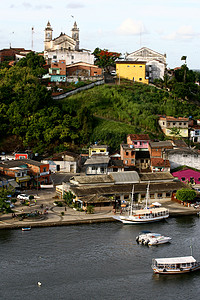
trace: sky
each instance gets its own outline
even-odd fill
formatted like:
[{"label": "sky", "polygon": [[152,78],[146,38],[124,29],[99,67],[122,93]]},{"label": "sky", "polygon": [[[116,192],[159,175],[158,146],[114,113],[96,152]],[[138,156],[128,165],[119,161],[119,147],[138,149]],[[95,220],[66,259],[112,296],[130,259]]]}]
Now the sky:
[{"label": "sky", "polygon": [[199,24],[200,6],[200,0],[116,0],[11,0],[0,0],[1,7],[0,28],[0,49],[12,47],[17,47],[39,51],[43,51],[44,30],[49,20],[53,29],[53,38],[58,37],[62,31],[71,37],[71,30],[75,20],[80,31],[80,48],[87,49],[93,51],[97,47],[111,51],[115,51],[122,54],[131,53],[143,47],[147,47],[162,54],[166,54],[167,58],[167,67],[172,68],[180,66],[185,62],[181,60],[181,56],[187,56],[187,64],[190,69],[200,69],[200,60],[199,56],[200,42],[200,28]]}]

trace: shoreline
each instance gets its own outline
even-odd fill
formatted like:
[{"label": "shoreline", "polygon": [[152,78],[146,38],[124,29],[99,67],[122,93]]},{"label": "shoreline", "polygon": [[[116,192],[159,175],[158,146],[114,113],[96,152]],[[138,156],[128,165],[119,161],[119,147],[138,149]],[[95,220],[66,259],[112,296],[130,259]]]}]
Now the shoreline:
[{"label": "shoreline", "polygon": [[[32,221],[29,220],[21,221],[12,220],[15,221],[9,224],[2,223],[2,221],[0,221],[0,230],[11,229],[21,229],[24,227],[38,228],[45,227],[51,227],[66,226],[81,225],[86,224],[105,223],[109,223],[113,222],[118,223],[120,222],[111,217],[113,216],[108,216],[104,215],[100,217],[98,216],[92,215],[92,217],[90,218],[77,219],[63,220],[54,221],[49,219],[44,220]],[[198,217],[198,211],[185,211],[183,212],[172,212],[169,214],[169,218],[178,218],[190,216],[194,216]]]}]

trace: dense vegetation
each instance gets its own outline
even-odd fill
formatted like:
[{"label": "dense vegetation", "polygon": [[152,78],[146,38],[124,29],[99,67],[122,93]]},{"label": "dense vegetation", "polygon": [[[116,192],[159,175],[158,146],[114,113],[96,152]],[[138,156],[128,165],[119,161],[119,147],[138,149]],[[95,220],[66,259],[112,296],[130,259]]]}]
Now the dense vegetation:
[{"label": "dense vegetation", "polygon": [[[120,143],[126,140],[127,133],[149,133],[151,138],[165,139],[158,126],[158,115],[185,116],[187,117],[200,118],[200,98],[199,87],[194,84],[196,76],[192,70],[191,72],[185,67],[181,68],[174,76],[160,80],[156,83],[160,88],[148,85],[126,81],[121,81],[120,85],[116,84],[99,86],[89,90],[80,93],[60,101],[53,101],[51,97],[50,93],[42,83],[41,78],[44,73],[44,59],[34,54],[29,54],[27,58],[22,60],[15,66],[8,68],[0,68],[0,120],[1,130],[0,134],[1,144],[1,151],[4,151],[4,140],[10,136],[21,142],[21,147],[32,150],[39,153],[61,151],[68,149],[77,149],[76,146],[80,148],[96,141],[110,145],[113,150],[118,149]],[[11,151],[16,150],[11,148]]]}]

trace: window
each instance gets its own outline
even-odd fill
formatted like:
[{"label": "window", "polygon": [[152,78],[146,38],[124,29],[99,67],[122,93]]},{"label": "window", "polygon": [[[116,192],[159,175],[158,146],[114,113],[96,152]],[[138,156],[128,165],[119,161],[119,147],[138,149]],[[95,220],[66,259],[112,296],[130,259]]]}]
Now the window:
[{"label": "window", "polygon": [[43,167],[43,172],[46,172],[46,167]]},{"label": "window", "polygon": [[142,66],[139,67],[142,68]]},{"label": "window", "polygon": [[185,181],[185,177],[183,177],[182,176],[181,181]]},{"label": "window", "polygon": [[74,56],[72,54],[71,59],[74,59]]},{"label": "window", "polygon": [[131,151],[131,156],[134,156],[134,151]]},{"label": "window", "polygon": [[162,198],[162,193],[158,193],[157,196],[158,198]]},{"label": "window", "polygon": [[104,150],[100,150],[100,152],[104,152]]},{"label": "window", "polygon": [[135,145],[137,145],[137,142],[134,142]]},{"label": "window", "polygon": [[183,157],[187,157],[187,155],[185,154],[183,154]]},{"label": "window", "polygon": [[172,195],[170,193],[166,193],[166,197],[170,198],[169,197]]},{"label": "window", "polygon": [[57,59],[57,56],[55,55],[53,55],[53,59]]},{"label": "window", "polygon": [[104,171],[104,167],[101,167],[100,169],[101,173],[104,173],[105,169]]},{"label": "window", "polygon": [[96,170],[97,168],[93,166],[92,169],[92,170]]},{"label": "window", "polygon": [[141,163],[144,163],[144,159],[141,159]]},{"label": "window", "polygon": [[135,164],[135,159],[132,159],[131,162],[131,164]]},{"label": "window", "polygon": [[174,123],[173,121],[173,125],[176,125],[175,121]]},{"label": "window", "polygon": [[130,153],[126,152],[126,156],[130,155],[128,154]]},{"label": "window", "polygon": [[142,81],[142,78],[139,78],[139,81]]},{"label": "window", "polygon": [[129,199],[129,195],[124,195],[124,200],[128,200]]},{"label": "window", "polygon": [[182,124],[180,121],[179,125],[181,126]]},{"label": "window", "polygon": [[183,124],[186,125],[186,123]]},{"label": "window", "polygon": [[163,122],[163,125],[165,125],[165,122]]}]

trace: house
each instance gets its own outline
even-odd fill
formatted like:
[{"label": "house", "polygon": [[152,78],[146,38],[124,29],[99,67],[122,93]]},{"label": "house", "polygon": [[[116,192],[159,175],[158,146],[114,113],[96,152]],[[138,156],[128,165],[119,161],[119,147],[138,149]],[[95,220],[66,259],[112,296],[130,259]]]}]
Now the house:
[{"label": "house", "polygon": [[162,157],[152,157],[151,160],[151,167],[150,167],[152,172],[170,172],[170,164],[169,160],[161,158]]},{"label": "house", "polygon": [[24,48],[10,48],[8,49],[4,49],[0,50],[0,63],[6,61],[17,61],[24,57],[26,57],[27,54],[33,51],[29,50],[25,50]]},{"label": "house", "polygon": [[148,151],[148,147],[150,140],[149,135],[147,134],[128,134],[127,137],[127,144],[130,145],[134,145],[135,150],[138,151],[138,150],[143,151]]},{"label": "house", "polygon": [[108,146],[107,145],[103,145],[93,144],[95,145],[90,145],[89,150],[89,157],[91,157],[93,155],[107,155],[109,154],[108,150]]},{"label": "house", "polygon": [[191,139],[193,143],[200,143],[200,125],[193,125],[191,129],[190,127],[190,139]]},{"label": "house", "polygon": [[85,168],[86,168],[85,173],[87,175],[107,174],[108,172],[108,166],[110,159],[111,158],[106,155],[94,155],[94,153],[91,157],[86,160],[84,164]]},{"label": "house", "polygon": [[116,61],[116,70],[117,78],[119,78],[119,80],[123,78],[126,79],[128,79],[134,82],[139,82],[147,84],[149,83],[149,80],[147,79],[146,68],[146,64],[145,62],[135,61]]},{"label": "house", "polygon": [[78,29],[77,24],[75,21],[71,31],[72,33],[70,37],[66,34],[61,32],[59,36],[53,39],[53,30],[49,21],[48,21],[47,25],[45,29],[44,50],[44,57],[48,64],[49,64],[54,61],[65,60],[66,64],[66,65],[70,65],[74,63],[82,62],[92,64],[93,66],[94,62],[94,55],[90,53],[92,52],[90,50],[80,49],[79,46],[80,41],[79,40],[79,27]]},{"label": "house", "polygon": [[39,187],[42,184],[49,183],[50,181],[49,165],[48,164],[44,164],[33,160],[27,159],[16,159],[18,160],[14,160],[2,161],[0,164],[0,173],[3,175],[9,176],[10,177],[15,178],[16,182],[22,187],[35,186]]},{"label": "house", "polygon": [[150,159],[150,155],[149,151],[135,151],[135,165],[137,169],[138,167],[139,171],[149,170],[148,169],[150,168],[150,164],[151,160]]},{"label": "house", "polygon": [[124,166],[128,167],[132,167],[135,166],[135,151],[136,153],[134,146],[135,145],[121,144],[120,147],[120,151],[121,159],[123,162]]},{"label": "house", "polygon": [[127,53],[124,60],[133,61],[137,62],[135,61],[145,62],[146,66],[146,75],[148,76],[149,80],[150,83],[154,82],[155,79],[163,79],[165,73],[166,67],[166,54],[161,54],[157,52],[146,47],[142,47],[142,48],[129,54]]},{"label": "house", "polygon": [[149,150],[150,156],[151,158],[155,158],[157,157],[162,158],[163,156],[163,151],[164,153],[166,149],[173,149],[173,146],[171,141],[160,141],[156,142],[150,141],[149,144]]},{"label": "house", "polygon": [[185,165],[195,169],[199,169],[200,163],[200,154],[198,150],[196,150],[188,148],[184,148],[180,149],[166,149],[165,152],[165,158],[169,160],[171,168],[171,170],[172,170],[178,167],[183,166]]},{"label": "house", "polygon": [[179,168],[178,169],[178,170],[175,169],[171,171],[172,175],[177,179],[183,182],[185,182],[190,183],[194,185],[196,184],[200,184],[200,170],[196,170],[187,166],[183,166]]},{"label": "house", "polygon": [[187,137],[188,137],[189,118],[181,117],[177,117],[177,118],[169,116],[161,116],[158,121],[159,125],[160,125],[161,129],[166,136]]},{"label": "house", "polygon": [[67,76],[68,76],[83,77],[81,76],[87,77],[102,76],[102,69],[100,68],[96,65],[84,62],[76,62],[78,63],[73,63],[69,65],[66,66]]},{"label": "house", "polygon": [[70,173],[76,173],[78,168],[79,155],[75,153],[68,151],[63,151],[65,152],[56,153],[51,157],[42,160],[43,163],[49,164],[49,170],[54,173],[60,171]]},{"label": "house", "polygon": [[58,60],[60,61],[51,62],[51,65],[49,69],[49,73],[51,77],[51,82],[65,82],[66,80],[66,65],[65,60]]}]

